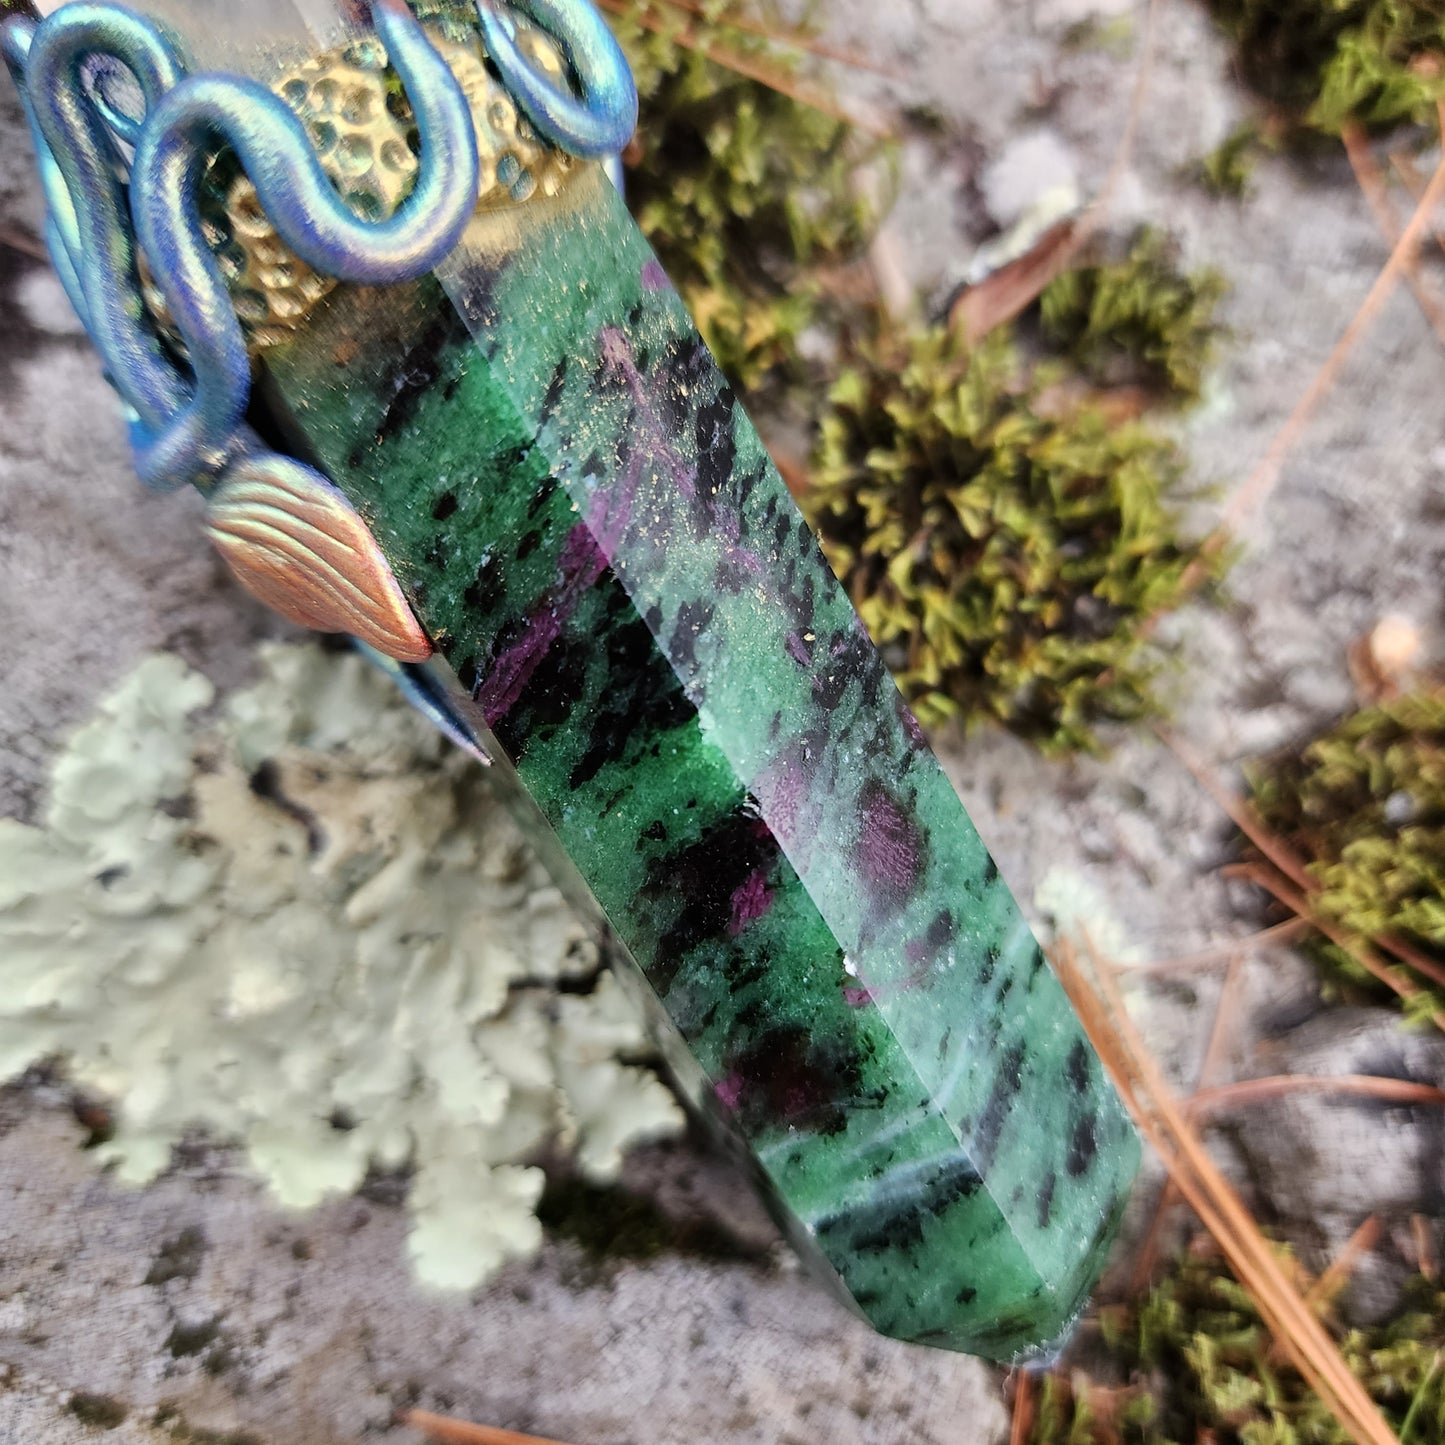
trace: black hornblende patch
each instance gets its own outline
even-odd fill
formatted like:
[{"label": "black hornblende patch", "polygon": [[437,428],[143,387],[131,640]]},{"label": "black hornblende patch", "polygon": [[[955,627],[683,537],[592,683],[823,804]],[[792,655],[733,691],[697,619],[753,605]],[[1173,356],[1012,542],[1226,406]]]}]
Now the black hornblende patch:
[{"label": "black hornblende patch", "polygon": [[376,440],[384,444],[411,424],[422,400],[437,384],[444,371],[448,371],[458,348],[470,343],[470,335],[465,320],[453,306],[442,306],[435,309],[431,321],[415,344],[400,356],[379,388],[387,398],[386,409],[376,429]]},{"label": "black hornblende patch", "polygon": [[1040,1229],[1046,1229],[1049,1225],[1056,1184],[1056,1174],[1050,1170],[1045,1176],[1039,1187],[1037,1198],[1037,1224]]},{"label": "black hornblende patch", "polygon": [[458,509],[458,499],[454,491],[448,490],[440,494],[433,503],[431,513],[433,520],[444,521],[453,515]]},{"label": "black hornblende patch", "polygon": [[710,623],[716,609],[710,604],[701,600],[690,600],[681,604],[669,646],[669,651],[674,667],[690,672],[697,667],[696,645],[699,635]]},{"label": "black hornblende patch", "polygon": [[661,939],[660,952],[665,959],[676,959],[703,941],[724,937],[732,918],[734,893],[758,870],[771,874],[779,855],[777,842],[740,799],[737,809],[712,826],[695,843],[650,861],[641,892],[648,902],[665,906],[681,903]]},{"label": "black hornblende patch", "polygon": [[741,1084],[737,1112],[745,1133],[753,1134],[785,1124],[825,1134],[836,1132],[846,1124],[846,1102],[858,1092],[861,1081],[860,1060],[844,1040],[812,1034],[801,1026],[787,1025],[771,1029],[756,1038],[732,1058],[730,1070]]},{"label": "black hornblende patch", "polygon": [[939,912],[931,922],[925,936],[925,944],[932,953],[939,953],[953,945],[956,940],[957,932],[955,921],[951,912],[945,909]]},{"label": "black hornblende patch", "polygon": [[655,387],[663,420],[674,436],[682,436],[685,432],[695,396],[701,391],[712,389],[716,384],[717,372],[705,345],[697,337],[679,337],[669,342],[660,364],[649,377],[649,383]]},{"label": "black hornblende patch", "polygon": [[493,332],[500,319],[500,311],[497,296],[499,272],[491,267],[478,266],[470,269],[465,273],[462,293],[457,311],[470,327],[480,332]]},{"label": "black hornblende patch", "polygon": [[696,715],[673,668],[659,652],[646,624],[634,612],[629,620],[614,624],[606,638],[607,674],[588,719],[586,747],[570,773],[570,785],[577,789],[593,779],[606,764],[623,759],[631,747],[644,744],[652,735],[683,725]]},{"label": "black hornblende patch", "polygon": [[[530,675],[515,705],[494,723],[494,729],[499,741],[513,759],[523,757],[528,742],[541,728],[560,726],[578,706],[586,707],[588,672],[594,660],[591,639],[566,632],[554,641]],[[525,626],[525,621],[514,623],[499,636],[494,648],[494,656],[506,650]]]},{"label": "black hornblende patch", "polygon": [[1025,1052],[1022,1044],[1016,1044],[1005,1053],[995,1074],[988,1098],[978,1120],[971,1143],[973,1160],[980,1173],[986,1173],[993,1161],[1008,1112],[1020,1089]]},{"label": "black hornblende patch", "polygon": [[727,497],[736,459],[736,446],[734,438],[735,412],[735,396],[730,387],[722,386],[717,393],[699,408],[694,425],[697,460],[697,483],[704,496]]},{"label": "black hornblende patch", "polygon": [[[551,501],[558,488],[559,483],[555,476],[549,475],[544,477],[536,483],[533,495],[528,504],[527,513],[528,520],[534,520]],[[518,470],[525,464],[532,451],[527,447],[517,447],[508,461],[508,470]]]},{"label": "black hornblende patch", "polygon": [[1070,1051],[1065,1066],[1066,1077],[1070,1087],[1077,1094],[1082,1094],[1088,1089],[1090,1081],[1089,1049],[1081,1038],[1075,1042]]},{"label": "black hornblende patch", "polygon": [[851,627],[833,633],[825,639],[824,663],[815,674],[813,682],[814,697],[821,708],[830,709],[838,707],[853,681],[859,682],[861,699],[866,709],[874,709],[877,705],[886,673],[881,660],[864,633],[860,629]]},{"label": "black hornblende patch", "polygon": [[1078,1120],[1072,1133],[1066,1157],[1066,1169],[1071,1176],[1077,1177],[1087,1172],[1094,1160],[1097,1150],[1096,1126],[1094,1118],[1091,1114]]},{"label": "black hornblende patch", "polygon": [[914,1197],[893,1207],[843,1213],[824,1220],[817,1228],[820,1239],[835,1236],[859,1253],[883,1253],[916,1247],[923,1243],[925,1222],[940,1217],[961,1201],[972,1197],[982,1186],[982,1180],[972,1161],[962,1155],[957,1155],[941,1167]]},{"label": "black hornblende patch", "polygon": [[438,573],[445,573],[450,559],[450,548],[446,534],[439,532],[432,536],[424,556],[424,562]]},{"label": "black hornblende patch", "polygon": [[1035,942],[1031,955],[1027,983],[1031,986],[1044,969],[1046,965],[1046,959],[1041,947]]},{"label": "black hornblende patch", "polygon": [[738,502],[740,507],[746,504],[753,493],[767,475],[768,468],[766,464],[760,464],[751,471],[740,476],[736,484]]},{"label": "black hornblende patch", "polygon": [[562,400],[566,385],[568,369],[568,357],[565,352],[557,362],[545,392],[539,418],[539,429],[549,421]]},{"label": "black hornblende patch", "polygon": [[478,565],[473,581],[463,592],[463,600],[467,606],[483,614],[491,614],[505,598],[506,582],[504,566],[498,554],[490,553]]}]

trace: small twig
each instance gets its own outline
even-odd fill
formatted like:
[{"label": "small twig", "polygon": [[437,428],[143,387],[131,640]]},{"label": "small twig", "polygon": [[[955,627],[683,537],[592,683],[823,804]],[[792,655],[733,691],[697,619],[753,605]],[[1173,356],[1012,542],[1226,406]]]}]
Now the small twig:
[{"label": "small twig", "polygon": [[[805,31],[773,28],[739,10],[716,19],[714,23],[722,27],[760,36],[774,43],[852,68],[894,80],[906,79],[896,68],[888,67],[857,51],[832,45]],[[635,18],[637,9],[673,8],[706,20],[711,18],[705,8],[694,0],[639,0],[629,7],[616,13],[625,13]]]},{"label": "small twig", "polygon": [[1077,255],[1081,244],[1078,239],[1080,221],[1076,219],[1059,222],[1053,226],[1025,253],[1000,266],[979,283],[963,290],[949,310],[949,325],[971,346],[995,329],[1016,317],[1037,299],[1044,289],[1065,270]]},{"label": "small twig", "polygon": [[[1415,164],[1412,158],[1397,151],[1391,151],[1390,156],[1391,164],[1414,202],[1418,202],[1429,180]],[[1433,223],[1431,229],[1437,244],[1441,249],[1445,251],[1445,230],[1439,223]]]},{"label": "small twig", "polygon": [[1179,737],[1166,727],[1155,727],[1156,734],[1212,799],[1267,860],[1302,889],[1309,890],[1315,886],[1306,865],[1285,843],[1268,832],[1258,814],[1248,802],[1232,794],[1217,781],[1204,764]]},{"label": "small twig", "polygon": [[1222,539],[1214,544],[1216,552],[1226,539],[1236,534],[1243,519],[1261,505],[1277,482],[1285,460],[1296,445],[1323,398],[1331,390],[1347,357],[1376,318],[1401,275],[1413,265],[1423,233],[1430,227],[1440,200],[1445,194],[1445,156],[1441,159],[1417,207],[1395,243],[1389,257],[1351,321],[1250,474],[1231,497],[1216,532]]},{"label": "small twig", "polygon": [[[1206,583],[1217,560],[1233,542],[1244,518],[1262,506],[1279,479],[1285,461],[1300,439],[1320,402],[1332,387],[1347,356],[1378,315],[1400,275],[1413,265],[1423,230],[1434,230],[1434,213],[1445,190],[1445,155],[1441,158],[1410,219],[1395,244],[1386,263],[1341,336],[1284,423],[1275,434],[1258,463],[1228,501],[1218,523],[1200,544],[1198,555],[1187,565],[1170,606],[1171,610]],[[1158,614],[1147,621],[1142,634],[1150,637],[1159,619]],[[1445,144],[1445,105],[1442,109],[1441,134]]]},{"label": "small twig", "polygon": [[1237,955],[1230,959],[1229,967],[1220,989],[1211,1034],[1197,1076],[1196,1091],[1207,1086],[1220,1067],[1235,1018],[1237,999],[1237,987],[1242,973],[1243,955]]},{"label": "small twig", "polygon": [[[1343,1288],[1360,1257],[1373,1250],[1378,1239],[1380,1228],[1378,1216],[1370,1215],[1361,1223],[1323,1273],[1307,1289],[1304,1296],[1305,1303],[1317,1315],[1322,1315]],[[1277,1364],[1285,1358],[1277,1342],[1272,1342],[1265,1359],[1271,1364]]]},{"label": "small twig", "polygon": [[420,1431],[439,1445],[562,1445],[558,1442],[493,1427],[477,1425],[427,1411],[412,1409],[401,1416],[400,1423]]},{"label": "small twig", "polygon": [[1033,1376],[1027,1369],[1019,1369],[1015,1371],[1009,1445],[1026,1445],[1032,1428],[1034,1411]]},{"label": "small twig", "polygon": [[1411,1215],[1411,1230],[1415,1249],[1417,1270],[1424,1278],[1432,1283],[1436,1282],[1438,1267],[1433,1236],[1434,1221],[1419,1213]]},{"label": "small twig", "polygon": [[[1307,920],[1322,934],[1379,981],[1407,1002],[1418,999],[1425,991],[1411,979],[1400,976],[1398,968],[1391,966],[1366,942],[1348,933],[1310,907],[1307,895],[1295,892],[1285,881],[1264,868],[1242,869],[1244,875],[1266,890],[1290,911]],[[1433,1023],[1445,1033],[1445,1011],[1435,1009],[1428,1014]]]},{"label": "small twig", "polygon": [[1244,1104],[1299,1094],[1336,1094],[1411,1105],[1445,1106],[1445,1089],[1422,1083],[1379,1076],[1350,1075],[1275,1075],[1212,1086],[1197,1090],[1184,1102],[1191,1115],[1209,1115]]},{"label": "small twig", "polygon": [[[1269,832],[1250,803],[1229,793],[1176,735],[1161,726],[1155,732],[1203,788],[1271,865],[1299,888],[1306,899],[1319,888],[1304,861],[1285,842]],[[1348,935],[1305,902],[1303,907],[1286,906],[1341,947],[1377,977],[1400,993],[1392,971],[1371,951],[1372,962],[1367,962],[1359,951],[1368,947],[1360,940],[1350,943],[1340,941]],[[1402,940],[1386,934],[1377,940],[1379,946],[1436,984],[1445,987],[1445,968]],[[1263,873],[1245,866],[1244,874],[1285,902]],[[1422,990],[1412,986],[1401,997],[1415,997]]]},{"label": "small twig", "polygon": [[1116,965],[1120,971],[1135,975],[1161,976],[1228,964],[1237,953],[1247,955],[1265,946],[1293,940],[1308,929],[1307,921],[1297,918],[1290,918],[1249,935],[1210,946],[1189,954],[1135,963],[1121,962]]},{"label": "small twig", "polygon": [[1317,1309],[1327,1306],[1339,1292],[1352,1273],[1358,1260],[1373,1251],[1380,1232],[1380,1222],[1378,1216],[1372,1214],[1365,1219],[1346,1242],[1339,1253],[1305,1295],[1306,1303]]},{"label": "small twig", "polygon": [[[1197,1074],[1191,1100],[1197,1099],[1205,1092],[1219,1064],[1233,1017],[1233,1007],[1243,956],[1236,952],[1229,960],[1229,967],[1219,993],[1209,1039]],[[1151,1223],[1139,1250],[1129,1284],[1130,1294],[1136,1294],[1146,1286],[1153,1271],[1168,1212],[1180,1197],[1177,1185],[1171,1175],[1164,1181]]]},{"label": "small twig", "polygon": [[1138,62],[1136,66],[1125,124],[1100,191],[1082,219],[1079,245],[1089,239],[1102,222],[1104,213],[1131,162],[1153,65],[1158,29],[1159,0],[1147,0]]},{"label": "small twig", "polygon": [[1376,1406],[1350,1370],[1338,1348],[1294,1288],[1258,1226],[1210,1156],[1130,1018],[1111,968],[1094,954],[1091,978],[1067,941],[1055,949],[1055,969],[1102,1061],[1106,1065],[1135,1121],[1192,1208],[1218,1243],[1230,1268],[1253,1299],[1263,1321],[1304,1377],[1359,1445],[1399,1445]]},{"label": "small twig", "polygon": [[1441,988],[1445,988],[1445,967],[1395,935],[1383,934],[1376,940],[1382,949],[1390,953],[1422,976],[1429,979]]},{"label": "small twig", "polygon": [[892,139],[894,129],[875,116],[846,110],[822,89],[799,81],[785,72],[727,47],[707,43],[696,26],[677,33],[663,20],[651,14],[639,12],[623,0],[597,0],[600,6],[611,13],[635,20],[643,28],[665,35],[679,44],[695,51],[713,63],[759,83],[836,120],[883,139]]},{"label": "small twig", "polygon": [[[1370,150],[1364,131],[1358,124],[1350,123],[1342,129],[1341,138],[1356,179],[1373,213],[1378,228],[1387,243],[1393,247],[1399,240],[1401,223],[1390,200],[1383,176]],[[1406,278],[1422,311],[1441,341],[1445,343],[1445,306],[1431,288],[1421,271],[1417,251],[1409,256],[1403,267]]]}]

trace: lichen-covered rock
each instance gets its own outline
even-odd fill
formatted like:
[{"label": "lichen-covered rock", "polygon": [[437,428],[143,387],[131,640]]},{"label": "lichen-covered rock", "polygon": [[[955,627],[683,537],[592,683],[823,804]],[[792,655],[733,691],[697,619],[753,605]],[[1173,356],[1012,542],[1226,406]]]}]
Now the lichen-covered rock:
[{"label": "lichen-covered rock", "polygon": [[281,1203],[300,1208],[357,1187],[370,1169],[411,1170],[412,1254],[421,1279],[442,1287],[469,1287],[540,1241],[534,1207],[543,1179],[526,1161],[543,1141],[559,1136],[594,1178],[614,1174],[626,1142],[674,1130],[680,1111],[656,1075],[627,1061],[644,1048],[643,1028],[603,974],[592,989],[560,998],[551,985],[597,975],[596,952],[492,795],[482,771],[431,733],[358,658],[276,646],[262,652],[265,679],[195,726],[194,716],[214,701],[210,684],[171,656],[147,659],[59,756],[43,827],[0,820],[0,1079],[57,1054],[78,1083],[114,1103],[114,1135],[94,1152],[129,1182],[145,1183],[167,1167],[172,1145],[196,1125],[238,1141]]}]

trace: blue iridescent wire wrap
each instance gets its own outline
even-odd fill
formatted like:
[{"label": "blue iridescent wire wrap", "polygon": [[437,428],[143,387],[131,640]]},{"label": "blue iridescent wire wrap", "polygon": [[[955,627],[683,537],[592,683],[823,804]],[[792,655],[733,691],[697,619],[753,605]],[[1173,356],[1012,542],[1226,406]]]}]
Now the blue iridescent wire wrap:
[{"label": "blue iridescent wire wrap", "polygon": [[583,158],[604,158],[621,152],[633,134],[638,116],[638,97],[631,71],[616,39],[596,9],[577,0],[512,0],[512,8],[531,19],[560,43],[583,94],[575,98],[530,64],[516,43],[511,25],[498,0],[478,0],[477,8],[484,45],[501,72],[509,91],[540,135],[562,149]]},{"label": "blue iridescent wire wrap", "polygon": [[[372,21],[415,114],[421,152],[415,188],[392,217],[363,222],[348,209],[328,180],[298,118],[278,96],[253,80],[223,73],[189,76],[161,28],[113,0],[73,0],[42,21],[7,21],[0,46],[21,92],[36,140],[49,209],[47,240],[58,273],[130,414],[137,469],[146,484],[164,491],[191,482],[208,489],[242,455],[253,470],[270,454],[245,423],[252,371],[242,327],[201,225],[199,194],[209,156],[222,144],[236,152],[273,227],[294,252],[321,274],[364,285],[398,282],[430,272],[458,242],[476,203],[479,164],[470,110],[458,82],[402,0],[372,0]],[[478,0],[482,37],[519,105],[548,140],[582,156],[622,149],[636,120],[636,92],[625,58],[589,0],[522,0],[520,8],[553,34],[573,68],[582,93],[578,99],[530,67],[492,0]],[[188,368],[182,368],[147,317],[140,290],[136,243],[147,259],[185,344]],[[86,77],[98,60],[131,72],[144,103],[144,115],[126,118],[109,107]],[[127,180],[117,142],[135,145]]]}]

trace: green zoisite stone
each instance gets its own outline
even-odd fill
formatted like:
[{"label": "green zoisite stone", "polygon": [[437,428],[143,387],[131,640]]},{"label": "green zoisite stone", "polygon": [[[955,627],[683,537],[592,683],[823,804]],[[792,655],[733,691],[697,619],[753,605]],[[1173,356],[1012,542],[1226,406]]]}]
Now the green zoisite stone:
[{"label": "green zoisite stone", "polygon": [[1007,1359],[1058,1341],[1096,1280],[1138,1161],[1138,1140],[1041,951],[763,448],[618,197],[590,166],[558,197],[478,218],[442,273],[406,289],[338,289],[294,342],[268,353],[265,387],[278,420],[362,510],[439,651],[435,675],[483,739],[549,864],[659,1005],[660,1039],[683,1081],[746,1149],[794,1240],[879,1330],[895,1336]]}]

